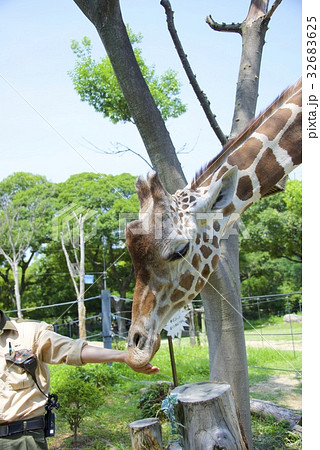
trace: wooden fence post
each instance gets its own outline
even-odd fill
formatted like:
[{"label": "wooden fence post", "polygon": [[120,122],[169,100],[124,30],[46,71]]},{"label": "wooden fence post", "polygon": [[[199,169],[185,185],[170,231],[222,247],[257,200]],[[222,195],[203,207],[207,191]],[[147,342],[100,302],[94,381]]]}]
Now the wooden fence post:
[{"label": "wooden fence post", "polygon": [[177,402],[174,406],[175,417],[182,439],[182,448],[190,450],[206,450],[216,448],[222,448],[228,450],[247,450],[247,446],[242,436],[236,412],[234,401],[231,390],[230,385],[224,383],[206,382],[200,382],[179,386],[172,390],[171,395],[177,394]]},{"label": "wooden fence post", "polygon": [[163,450],[162,441],[162,437],[161,426],[158,418],[147,418],[149,419],[138,420],[129,424],[132,447],[133,450]]}]

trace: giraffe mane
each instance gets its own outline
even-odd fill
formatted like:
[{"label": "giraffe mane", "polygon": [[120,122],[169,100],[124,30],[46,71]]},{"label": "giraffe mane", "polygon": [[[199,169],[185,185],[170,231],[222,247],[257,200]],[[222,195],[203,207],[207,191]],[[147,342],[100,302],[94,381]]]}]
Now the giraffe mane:
[{"label": "giraffe mane", "polygon": [[300,88],[302,82],[301,77],[296,83],[285,90],[275,99],[273,103],[269,106],[250,122],[246,128],[237,136],[226,143],[217,155],[197,172],[191,183],[191,189],[194,190],[204,182],[208,176],[215,172],[222,164],[232,151],[244,142],[252,133],[255,130],[262,124],[264,120],[268,118]]}]

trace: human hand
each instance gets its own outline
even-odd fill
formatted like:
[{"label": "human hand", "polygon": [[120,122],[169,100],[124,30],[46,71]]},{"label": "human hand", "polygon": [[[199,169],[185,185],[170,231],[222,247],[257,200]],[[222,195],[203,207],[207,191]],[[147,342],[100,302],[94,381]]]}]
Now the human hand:
[{"label": "human hand", "polygon": [[128,359],[128,353],[126,350],[124,353],[123,351],[124,361],[130,368],[136,372],[150,375],[156,373],[160,371],[160,368],[156,367],[158,366],[153,366],[153,365],[149,363],[142,367],[138,368],[131,365]]},{"label": "human hand", "polygon": [[130,366],[132,370],[136,371],[136,372],[150,375],[156,373],[160,371],[160,368],[159,368],[148,363],[149,364],[147,364],[141,368],[134,368],[129,365]]}]

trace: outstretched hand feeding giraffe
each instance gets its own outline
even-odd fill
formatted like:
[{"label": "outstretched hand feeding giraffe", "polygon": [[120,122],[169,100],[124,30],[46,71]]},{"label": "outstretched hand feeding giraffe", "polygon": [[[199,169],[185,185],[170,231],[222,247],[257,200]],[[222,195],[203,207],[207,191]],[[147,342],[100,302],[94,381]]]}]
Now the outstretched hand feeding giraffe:
[{"label": "outstretched hand feeding giraffe", "polygon": [[135,183],[140,203],[140,213],[139,220],[129,223],[126,232],[126,240],[135,270],[136,278],[132,312],[132,324],[130,329],[128,346],[130,363],[137,367],[142,367],[152,359],[160,344],[160,332],[175,312],[188,303],[200,292],[218,263],[220,251],[219,247],[221,239],[232,224],[250,205],[269,193],[277,183],[301,163],[302,143],[302,84],[300,79],[299,82],[285,91],[269,108],[257,118],[236,138],[225,146],[217,157],[201,170],[194,180],[183,189],[170,196],[164,188],[156,173],[151,171],[146,180],[140,176]]}]

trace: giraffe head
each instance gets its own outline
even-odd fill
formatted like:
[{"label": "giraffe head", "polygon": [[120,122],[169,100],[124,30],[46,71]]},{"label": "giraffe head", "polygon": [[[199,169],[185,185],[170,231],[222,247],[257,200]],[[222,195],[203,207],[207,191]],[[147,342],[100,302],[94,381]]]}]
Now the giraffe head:
[{"label": "giraffe head", "polygon": [[140,176],[135,183],[140,203],[139,219],[128,224],[126,232],[126,241],[134,266],[136,277],[132,314],[132,324],[130,329],[128,346],[130,362],[134,367],[141,367],[151,360],[160,345],[160,332],[175,312],[188,303],[200,292],[209,276],[215,268],[219,259],[219,242],[229,223],[229,218],[233,211],[231,207],[237,184],[237,167],[232,167],[219,178],[213,174],[197,187],[188,186],[171,195],[164,188],[156,172],[151,172],[146,180]]}]

